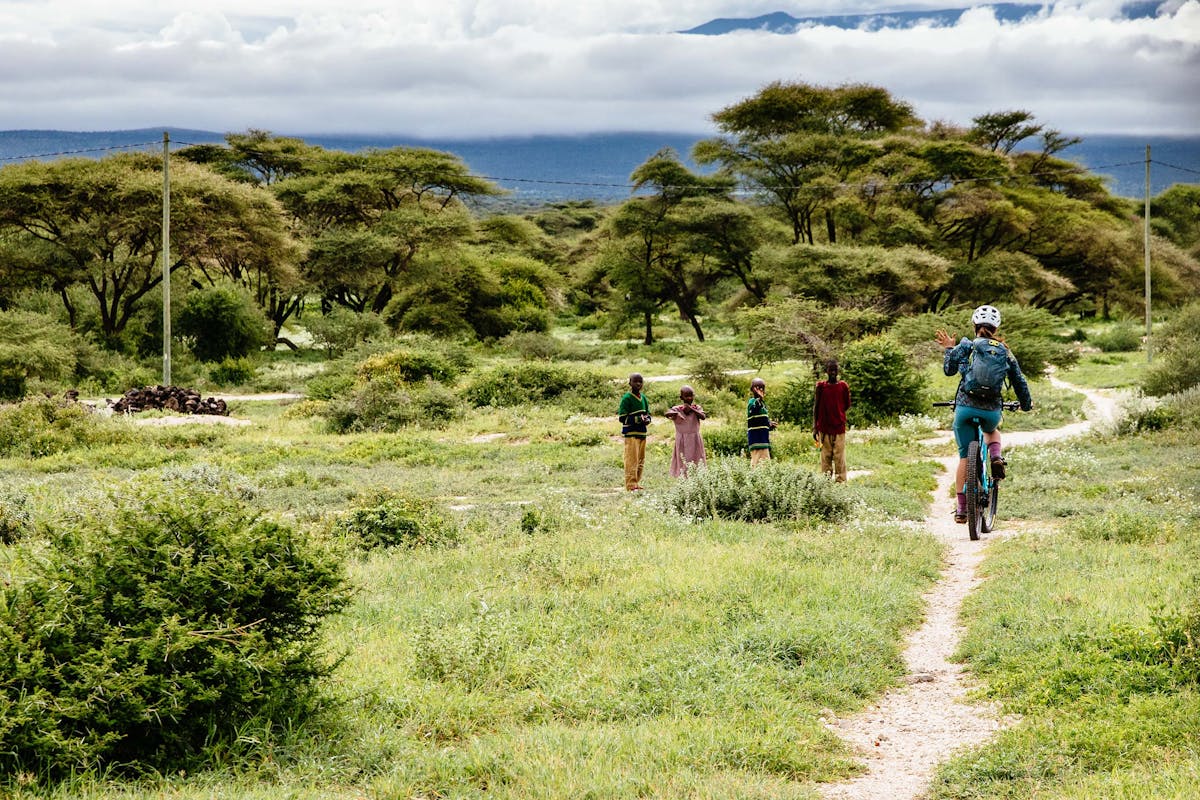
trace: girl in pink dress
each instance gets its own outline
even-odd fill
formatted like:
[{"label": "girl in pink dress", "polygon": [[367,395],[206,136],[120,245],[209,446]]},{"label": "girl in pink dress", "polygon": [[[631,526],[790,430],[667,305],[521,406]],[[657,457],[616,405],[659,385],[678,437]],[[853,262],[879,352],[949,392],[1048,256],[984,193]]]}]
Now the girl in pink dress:
[{"label": "girl in pink dress", "polygon": [[671,476],[676,477],[686,476],[689,465],[706,463],[706,452],[700,430],[700,422],[707,417],[701,406],[695,403],[694,390],[686,385],[680,388],[681,403],[669,409],[665,414],[675,425],[674,449],[670,469]]}]

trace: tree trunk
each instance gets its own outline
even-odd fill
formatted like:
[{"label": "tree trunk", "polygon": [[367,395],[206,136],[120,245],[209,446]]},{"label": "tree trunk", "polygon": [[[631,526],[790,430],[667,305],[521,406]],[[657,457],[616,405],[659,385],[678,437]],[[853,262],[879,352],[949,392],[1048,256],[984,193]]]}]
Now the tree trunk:
[{"label": "tree trunk", "polygon": [[653,340],[652,325],[653,315],[651,311],[644,312],[645,334],[643,343],[648,346],[653,344]]},{"label": "tree trunk", "polygon": [[836,244],[836,228],[833,214],[831,209],[826,209],[824,213],[825,217],[828,240],[830,244]]}]

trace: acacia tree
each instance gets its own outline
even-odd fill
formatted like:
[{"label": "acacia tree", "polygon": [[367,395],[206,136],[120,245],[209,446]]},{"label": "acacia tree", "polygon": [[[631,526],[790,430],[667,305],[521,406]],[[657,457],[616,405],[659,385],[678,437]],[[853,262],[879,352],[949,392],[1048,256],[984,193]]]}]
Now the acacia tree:
[{"label": "acacia tree", "polygon": [[651,190],[651,194],[633,197],[620,206],[608,223],[609,240],[601,255],[610,280],[622,294],[624,310],[640,312],[645,323],[645,344],[653,342],[652,320],[654,311],[668,303],[674,304],[683,318],[691,325],[699,341],[705,340],[700,318],[700,300],[730,270],[727,259],[714,256],[707,246],[712,242],[705,218],[727,199],[733,183],[725,176],[703,177],[690,172],[668,148],[657,153],[636,169],[631,177],[635,192]]},{"label": "acacia tree", "polygon": [[864,143],[918,124],[910,105],[893,99],[885,89],[857,83],[831,88],[801,83],[773,82],[752,97],[722,109],[712,117],[724,135],[698,142],[692,156],[702,165],[717,164],[761,194],[791,225],[794,243],[814,243],[813,222],[816,212],[825,208],[826,236],[836,241],[835,218],[830,208],[842,182],[870,161],[877,151]]},{"label": "acacia tree", "polygon": [[[94,300],[102,339],[114,344],[145,296],[162,282],[162,166],[160,157],[143,154],[120,154],[100,160],[72,159],[53,162],[28,162],[0,169],[0,232],[9,250],[23,255],[9,265],[36,275],[60,296],[73,327],[78,324],[78,312],[69,287],[82,285]],[[180,162],[171,171],[171,272],[190,266],[199,267],[232,262],[252,263],[265,270],[278,262],[279,254],[293,249],[283,216],[271,202],[262,203],[250,187],[240,186],[197,165]]]},{"label": "acacia tree", "polygon": [[356,154],[334,154],[317,164],[312,174],[286,179],[272,187],[279,198],[311,238],[312,246],[304,269],[310,279],[321,291],[325,302],[360,310],[383,311],[413,268],[416,259],[465,241],[472,231],[472,221],[464,203],[472,198],[500,194],[500,190],[488,181],[471,175],[465,164],[451,154],[427,149],[399,147]]},{"label": "acacia tree", "polygon": [[243,182],[249,182],[261,186],[270,186],[284,179],[310,173],[314,168],[315,163],[326,154],[322,147],[308,144],[298,138],[276,136],[265,130],[250,129],[243,133],[229,133],[225,135],[225,145],[208,144],[194,145],[178,150],[177,155],[185,160],[206,165],[226,177]]}]

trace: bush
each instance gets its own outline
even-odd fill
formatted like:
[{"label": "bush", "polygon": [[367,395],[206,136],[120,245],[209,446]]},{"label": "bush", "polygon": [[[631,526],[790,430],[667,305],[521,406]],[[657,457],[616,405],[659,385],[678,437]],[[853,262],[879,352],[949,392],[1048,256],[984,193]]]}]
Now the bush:
[{"label": "bush", "polygon": [[30,311],[0,311],[0,401],[18,400],[25,396],[28,379],[37,379],[53,383],[62,381],[74,376],[81,358],[94,348],[65,324],[57,322],[52,316]]},{"label": "bush", "polygon": [[427,381],[423,384],[414,386],[396,386],[386,383],[372,382],[357,386],[346,399],[330,400],[322,411],[332,432],[340,433],[370,431],[396,431],[409,427],[440,429],[465,414],[462,402],[451,390],[434,381]]},{"label": "bush", "polygon": [[696,519],[727,519],[751,522],[780,522],[806,519],[833,520],[844,519],[849,513],[850,501],[828,478],[819,477],[807,469],[771,461],[752,468],[747,460],[722,458],[712,460],[690,472],[688,478],[674,483],[665,498],[666,507],[679,515]]},{"label": "bush", "polygon": [[768,400],[768,407],[773,418],[779,421],[811,429],[813,421],[813,412],[816,378],[792,378],[783,384],[781,388],[771,391]]},{"label": "bush", "polygon": [[337,524],[339,531],[351,539],[355,547],[366,550],[382,547],[446,546],[456,543],[459,537],[459,529],[454,519],[446,514],[432,501],[417,498],[393,496],[384,498],[373,505],[355,510]]},{"label": "bush", "polygon": [[922,413],[926,408],[924,376],[910,364],[904,347],[888,336],[871,336],[849,344],[843,349],[841,357],[841,378],[847,382],[852,394],[852,405],[847,415],[849,424],[856,426],[872,425],[892,420],[903,414]]},{"label": "bush", "polygon": [[748,446],[746,429],[744,425],[729,424],[702,428],[702,434],[707,452],[711,457],[730,456],[746,457]]},{"label": "bush", "polygon": [[111,428],[81,405],[56,401],[40,397],[26,400],[16,405],[0,406],[0,457],[25,458],[38,458],[74,449],[118,440],[122,433]]},{"label": "bush", "polygon": [[505,407],[556,400],[560,398],[573,398],[583,402],[614,396],[614,381],[604,375],[588,370],[575,370],[565,367],[537,362],[529,362],[520,364],[495,368],[476,377],[465,390],[464,397],[475,406]]},{"label": "bush", "polygon": [[593,360],[598,357],[597,353],[572,342],[559,339],[547,333],[530,331],[511,333],[496,342],[496,348],[502,352],[517,353],[524,359],[545,361],[558,360]]},{"label": "bush", "polygon": [[737,382],[732,372],[742,366],[732,354],[721,350],[706,348],[697,348],[688,369],[690,382],[710,392],[719,392],[732,388]]},{"label": "bush", "polygon": [[1180,311],[1163,329],[1158,347],[1161,353],[1146,376],[1144,387],[1147,394],[1158,396],[1178,393],[1200,384],[1200,303],[1193,303]]},{"label": "bush", "polygon": [[1130,352],[1139,350],[1142,343],[1141,334],[1137,328],[1129,324],[1121,324],[1091,337],[1090,342],[1102,352]]},{"label": "bush", "polygon": [[234,498],[172,480],[130,485],[72,516],[51,532],[51,548],[29,562],[31,575],[2,589],[0,613],[0,769],[60,776],[75,771],[131,765],[165,771],[194,768],[213,749],[252,742],[253,731],[281,730],[318,706],[317,681],[333,669],[320,650],[320,623],[347,603],[349,594],[340,563],[310,546],[289,528],[264,519]]},{"label": "bush", "polygon": [[209,368],[209,377],[212,382],[220,386],[240,386],[248,384],[253,380],[256,374],[256,366],[253,360],[249,358],[226,358]]},{"label": "bush", "polygon": [[436,381],[447,381],[457,376],[458,370],[452,362],[440,353],[431,351],[403,348],[373,355],[362,361],[357,368],[357,379],[362,382],[379,381],[393,384],[418,382],[428,379]]},{"label": "bush", "polygon": [[353,375],[345,372],[335,372],[321,373],[308,380],[305,385],[305,393],[307,398],[316,401],[327,401],[350,394],[354,389],[356,382]]},{"label": "bush", "polygon": [[324,348],[327,355],[331,358],[339,356],[352,349],[360,343],[380,338],[387,332],[387,328],[380,315],[370,312],[356,312],[338,305],[323,315],[307,315],[303,322],[317,346]]},{"label": "bush", "polygon": [[199,360],[209,362],[220,361],[229,357],[237,358],[258,350],[273,340],[273,326],[251,296],[239,287],[217,286],[190,293],[184,302],[178,317],[178,333],[189,340],[192,351]]},{"label": "bush", "polygon": [[28,506],[28,501],[25,495],[6,487],[0,487],[0,544],[11,544],[25,537],[32,530],[32,519]]}]

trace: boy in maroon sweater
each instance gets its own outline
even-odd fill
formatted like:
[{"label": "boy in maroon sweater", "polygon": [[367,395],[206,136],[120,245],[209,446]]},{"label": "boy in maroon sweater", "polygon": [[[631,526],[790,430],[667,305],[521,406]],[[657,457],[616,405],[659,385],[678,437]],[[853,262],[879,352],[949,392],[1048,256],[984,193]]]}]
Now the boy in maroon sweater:
[{"label": "boy in maroon sweater", "polygon": [[823,473],[834,475],[837,482],[845,482],[847,473],[845,460],[846,412],[851,406],[850,392],[846,382],[839,380],[839,366],[836,360],[830,359],[826,364],[827,380],[817,382],[815,390],[813,436],[821,443],[820,468]]}]

